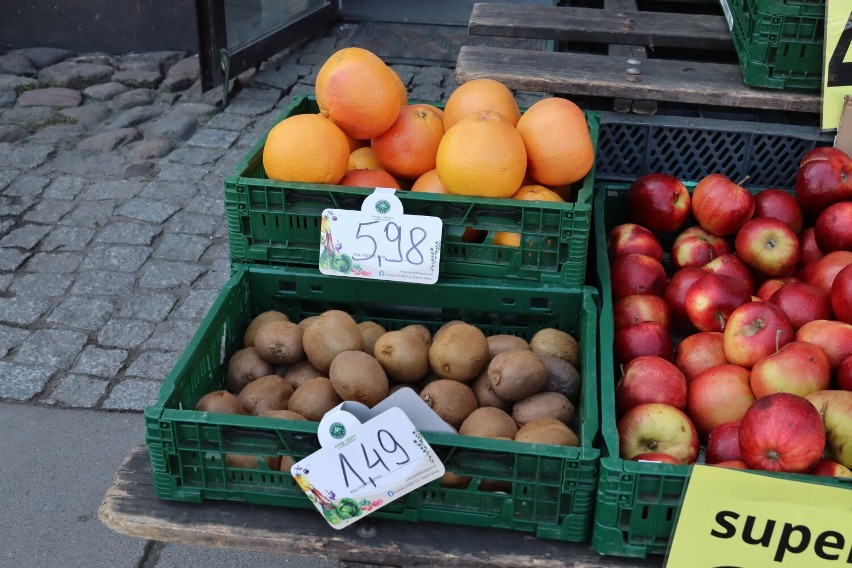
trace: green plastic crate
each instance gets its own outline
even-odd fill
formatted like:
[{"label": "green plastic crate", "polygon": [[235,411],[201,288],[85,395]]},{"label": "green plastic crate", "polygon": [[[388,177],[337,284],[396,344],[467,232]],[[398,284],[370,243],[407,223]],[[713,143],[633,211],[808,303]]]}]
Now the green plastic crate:
[{"label": "green plastic crate", "polygon": [[[596,290],[587,286],[560,287],[520,282],[510,285],[459,280],[432,285],[426,295],[421,284],[330,278],[310,268],[238,266],[162,387],[157,404],[145,410],[146,440],[150,453],[156,494],[162,499],[190,502],[214,499],[309,509],[313,506],[288,473],[271,470],[262,462],[259,470],[225,467],[224,453],[250,454],[258,457],[288,455],[297,461],[319,449],[316,433],[317,423],[260,417],[213,414],[191,410],[202,395],[224,387],[227,358],[242,346],[243,329],[254,315],[271,308],[282,311],[295,321],[328,309],[345,309],[359,321],[371,319],[391,330],[413,323],[421,323],[433,331],[449,320],[460,319],[476,325],[487,334],[506,333],[528,338],[541,327],[555,327],[576,335],[581,345],[582,393],[574,424],[581,446],[564,447],[440,434],[424,434],[449,472],[474,478],[466,489],[443,488],[437,479],[374,513],[380,517],[411,521],[432,521],[530,532],[541,538],[569,541],[586,541],[590,538],[599,452],[592,444],[598,433],[596,354],[597,317]],[[507,495],[478,489],[484,480],[502,481],[512,486]]]},{"label": "green plastic crate", "polygon": [[[690,467],[667,464],[629,461],[620,458],[618,433],[616,429],[615,396],[616,375],[612,354],[614,331],[609,261],[606,245],[606,236],[609,229],[621,223],[630,221],[627,206],[626,192],[630,183],[600,183],[596,189],[594,226],[595,260],[601,295],[601,307],[599,363],[602,447],[592,540],[593,547],[602,554],[637,557],[646,557],[650,554],[665,554],[669,546],[683,495],[691,472]],[[852,480],[804,475],[754,472],[763,475],[852,489]],[[691,190],[695,183],[686,183]]]},{"label": "green plastic crate", "polygon": [[[440,277],[504,278],[567,284],[582,284],[585,280],[591,226],[594,174],[593,170],[573,186],[576,201],[565,203],[538,202],[450,195],[439,195],[397,191],[407,214],[438,216],[444,223],[440,264]],[[235,175],[225,178],[225,206],[228,223],[231,258],[233,262],[317,267],[318,261],[321,212],[327,208],[352,209],[359,210],[364,197],[372,193],[372,189],[273,181],[267,178],[261,162],[265,136],[236,167]],[[282,113],[281,120],[291,115],[318,112],[314,97],[300,96]],[[522,233],[521,248],[493,245],[493,235],[499,231]],[[460,240],[466,227],[489,231],[483,243],[467,243]],[[596,147],[600,120],[596,113],[587,113],[587,120],[593,142]]]},{"label": "green plastic crate", "polygon": [[819,91],[822,83],[826,0],[720,0],[726,16],[746,84],[757,87]]}]

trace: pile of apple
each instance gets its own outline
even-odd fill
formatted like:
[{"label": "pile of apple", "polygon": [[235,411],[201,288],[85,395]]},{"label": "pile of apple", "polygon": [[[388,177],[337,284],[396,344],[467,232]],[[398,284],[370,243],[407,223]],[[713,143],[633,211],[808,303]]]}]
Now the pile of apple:
[{"label": "pile of apple", "polygon": [[613,300],[614,336],[613,354],[619,380],[614,391],[621,458],[680,464],[695,463],[704,444],[704,462],[729,467],[844,477],[852,477],[852,194],[852,159],[835,148],[817,148],[805,154],[799,165],[794,194],[771,188],[753,194],[722,174],[711,174],[698,181],[691,195],[683,183],[669,174],[653,173],[635,179],[626,194],[630,222],[613,227],[607,235]]}]

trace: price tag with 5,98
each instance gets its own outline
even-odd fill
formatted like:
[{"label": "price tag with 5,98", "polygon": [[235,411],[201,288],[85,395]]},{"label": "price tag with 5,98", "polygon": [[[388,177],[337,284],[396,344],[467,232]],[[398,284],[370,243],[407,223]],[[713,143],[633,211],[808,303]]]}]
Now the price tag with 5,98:
[{"label": "price tag with 5,98", "polygon": [[365,198],[360,211],[337,209],[325,209],[322,214],[320,236],[319,269],[324,274],[361,278],[433,284],[438,278],[443,223],[440,218],[436,217],[404,214],[402,204],[391,188],[376,188],[375,192]]}]

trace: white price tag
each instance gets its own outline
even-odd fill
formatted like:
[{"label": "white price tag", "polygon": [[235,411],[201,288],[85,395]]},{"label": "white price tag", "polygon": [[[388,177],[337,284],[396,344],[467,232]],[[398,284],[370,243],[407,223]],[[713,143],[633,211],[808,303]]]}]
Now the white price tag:
[{"label": "white price tag", "polygon": [[340,529],[353,523],[419,487],[444,475],[446,468],[405,413],[399,408],[393,407],[362,424],[353,414],[339,409],[331,411],[324,416],[318,428],[318,436],[322,449],[293,465],[291,471],[294,479],[318,510],[333,528]]},{"label": "white price tag", "polygon": [[322,214],[320,238],[319,269],[324,274],[362,278],[433,284],[438,280],[442,232],[442,220],[437,217],[404,214],[402,204],[391,188],[376,188],[375,192],[365,198],[360,211],[333,209],[325,209]]}]

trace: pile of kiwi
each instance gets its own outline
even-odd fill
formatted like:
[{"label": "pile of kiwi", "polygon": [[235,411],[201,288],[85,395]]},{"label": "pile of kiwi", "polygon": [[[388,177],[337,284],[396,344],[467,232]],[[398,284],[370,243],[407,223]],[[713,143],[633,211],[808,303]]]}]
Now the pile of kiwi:
[{"label": "pile of kiwi", "polygon": [[[323,415],[346,399],[372,407],[400,388],[411,387],[432,410],[461,435],[556,445],[579,446],[575,410],[580,401],[582,379],[579,370],[579,342],[568,333],[551,327],[538,330],[529,341],[512,335],[485,335],[478,327],[459,320],[448,322],[432,334],[427,327],[415,323],[390,332],[374,321],[356,322],[350,314],[339,310],[329,310],[294,323],[282,312],[270,310],[253,317],[243,336],[243,348],[234,353],[228,361],[225,389],[209,393],[199,400],[195,410],[224,413],[257,415],[295,420],[319,421]],[[257,459],[250,456],[228,456],[228,462],[245,467],[257,467]],[[293,461],[286,457],[266,458],[268,466],[288,471]]]}]

